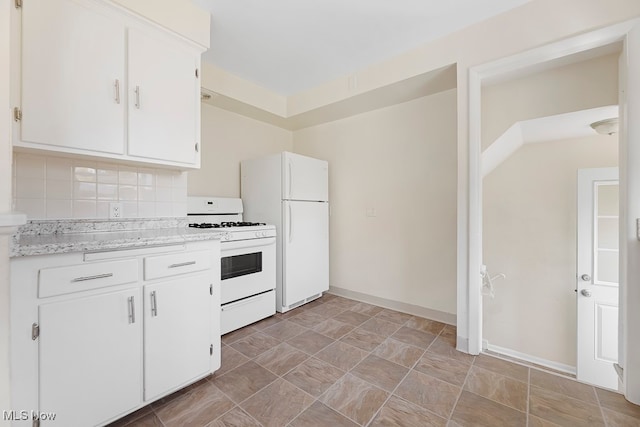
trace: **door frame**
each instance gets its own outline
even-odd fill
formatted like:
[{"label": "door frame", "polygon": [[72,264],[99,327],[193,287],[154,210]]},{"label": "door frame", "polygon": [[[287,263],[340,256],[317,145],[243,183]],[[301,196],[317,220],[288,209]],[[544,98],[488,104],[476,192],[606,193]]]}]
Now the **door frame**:
[{"label": "door frame", "polygon": [[[482,179],[481,156],[481,91],[483,82],[507,76],[555,60],[592,49],[626,41],[627,33],[640,22],[640,18],[628,21],[566,39],[488,63],[469,68],[468,79],[468,158],[459,155],[458,168],[465,171],[468,178],[468,186],[466,194],[459,194],[458,231],[458,272],[457,303],[458,349],[473,354],[479,354],[482,350],[482,286],[480,272],[482,261]],[[621,156],[621,168],[620,183],[622,188],[627,179],[622,164],[627,159]],[[621,138],[620,145],[627,144]],[[459,183],[459,188],[464,188],[463,183]],[[621,209],[621,217],[625,209]],[[621,251],[623,246],[621,239]]]}]

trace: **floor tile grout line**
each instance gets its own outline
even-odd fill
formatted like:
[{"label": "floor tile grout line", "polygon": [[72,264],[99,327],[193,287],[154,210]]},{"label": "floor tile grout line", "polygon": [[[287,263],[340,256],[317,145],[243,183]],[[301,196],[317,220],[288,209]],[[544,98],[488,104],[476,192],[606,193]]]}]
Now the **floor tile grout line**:
[{"label": "floor tile grout line", "polygon": [[516,408],[508,404],[499,401],[491,397],[481,395],[477,393],[470,390],[466,390],[469,392],[492,402],[513,410],[523,413],[528,417],[528,406],[529,386],[528,379],[527,382],[512,377],[508,375],[502,374],[480,366],[475,366],[475,359],[473,367],[478,370],[488,372],[489,374],[496,375],[503,377],[509,380],[518,382],[526,385],[527,389],[527,400],[526,405],[524,410]]},{"label": "floor tile grout line", "polygon": [[[373,352],[383,343],[377,345],[371,350],[369,350],[367,354],[355,365],[350,369],[346,371],[340,378],[333,382],[332,386],[342,379],[348,374],[352,375],[357,378],[385,392],[387,392],[376,385],[364,380],[357,376],[351,373],[359,364],[369,356],[373,355]],[[378,312],[374,315],[368,315],[363,313],[359,313],[369,317],[369,318],[357,326],[351,325],[349,326],[354,326],[354,329],[344,334],[340,337],[338,339],[334,339],[334,342],[315,353],[314,356],[319,353],[326,348],[338,342],[351,346],[360,350],[366,350],[345,342],[341,341],[340,340],[352,332],[357,329],[363,324],[377,316]],[[337,409],[332,407],[325,404],[321,399],[328,391],[331,387],[331,386],[321,394],[316,400],[317,401],[324,405],[357,424],[362,426],[362,424],[351,418]],[[389,396],[381,406],[378,410],[367,423],[370,423],[375,417],[382,407],[388,400],[391,394]],[[398,330],[408,322],[408,320],[403,323],[399,325],[397,330],[394,333]],[[341,368],[329,362],[325,362],[339,369]],[[337,315],[329,317],[328,319],[333,319],[339,315],[338,313]],[[389,336],[383,338],[385,338],[383,342],[390,338],[390,334]],[[339,314],[341,314],[347,311],[351,311],[348,309]],[[389,361],[391,363],[395,363],[390,361]],[[392,323],[394,322],[389,322]],[[371,331],[366,331],[369,332]],[[327,337],[330,338],[332,337]],[[318,359],[321,360],[323,359]],[[401,366],[403,365],[398,365]]]},{"label": "floor tile grout line", "polygon": [[[368,357],[374,354],[372,353],[383,343],[381,343],[377,345],[371,350],[355,365],[350,369],[343,374],[339,379],[335,381],[332,385],[336,383],[346,376],[348,374],[349,374],[385,392],[387,392],[387,391],[378,386],[367,381],[351,373],[360,363]],[[376,416],[389,399],[392,395],[393,392],[391,392],[385,401],[365,424],[362,424],[351,418],[345,414],[335,408],[332,407],[328,405],[325,405],[340,414],[344,416],[355,423],[360,426],[365,426],[369,424]],[[323,395],[324,396],[331,387],[331,386],[321,394],[318,398],[319,401],[324,404],[320,399]],[[342,342],[344,343],[343,344],[352,346],[361,350],[365,350],[347,343]],[[404,325],[408,320],[401,325],[398,329]],[[403,378],[400,382],[396,387],[404,380],[404,376]],[[385,338],[383,342],[390,337],[390,336]],[[371,319],[375,316],[370,316]],[[344,335],[343,336],[343,337],[347,335],[348,333]],[[410,371],[410,369],[407,374],[407,376]],[[357,326],[354,330],[358,328]],[[391,363],[395,363],[390,361],[389,361]],[[336,366],[334,365],[332,364],[332,366]],[[349,333],[352,332],[351,330]],[[403,365],[398,365],[401,366]],[[394,390],[395,392],[395,387]]]},{"label": "floor tile grout line", "polygon": [[472,360],[466,375],[465,374],[465,378],[460,387],[460,391],[453,405],[450,413],[448,417],[447,418],[447,424],[451,423],[452,418],[461,396],[464,391],[464,388],[468,379],[472,369],[477,359],[477,356],[473,356],[473,360]]},{"label": "floor tile grout line", "polygon": [[[363,426],[368,426],[377,416],[381,411],[382,409],[393,395],[395,391],[406,378],[410,373],[412,368],[409,368],[407,372],[394,388],[392,391],[390,391],[387,397],[377,410]],[[373,355],[373,351],[379,347],[382,343],[371,350],[367,356],[363,360],[372,355]],[[408,320],[398,327],[398,328],[394,333],[406,324]],[[414,362],[413,367],[420,358],[424,355],[425,349],[420,357]],[[388,335],[383,342],[387,340],[392,335]],[[359,365],[362,361],[352,368],[352,370]],[[389,361],[393,364],[394,362]],[[369,382],[365,380],[367,383]]]},{"label": "floor tile grout line", "polygon": [[[288,371],[283,374],[284,375],[279,375],[272,371],[268,368],[262,365],[258,362],[255,360],[263,354],[270,350],[268,350],[259,354],[254,357],[249,359],[249,361],[252,361],[277,377],[277,379],[273,381],[263,387],[252,394],[242,401],[237,403],[232,399],[229,399],[233,402],[240,408],[245,412],[241,405],[248,400],[254,396],[258,393],[262,391],[267,387],[273,384],[278,379],[283,379],[281,380],[285,381],[298,389],[309,396],[314,399],[309,406],[306,407],[298,414],[293,418],[295,419],[310,407],[317,401],[319,401],[319,400],[322,395],[317,398],[315,396],[311,395],[298,387],[294,384],[292,384],[287,380],[283,377],[286,375],[308,360],[313,357],[320,352],[325,348],[329,346],[324,347],[316,352],[310,355],[310,354],[304,351],[292,346],[287,341],[289,340],[283,340],[285,341],[281,341],[278,345],[285,343],[290,346],[304,353],[308,356],[304,361],[292,368]],[[306,331],[301,332],[301,333],[290,338],[288,339],[292,339],[304,333],[308,333],[311,329],[293,322],[292,323],[302,327],[306,329]],[[264,335],[270,336],[279,340],[280,339],[272,336],[267,333],[267,334]],[[334,340],[330,337],[326,337],[334,341],[334,343],[339,340]],[[340,378],[344,377],[347,373],[346,371]],[[287,320],[288,319],[283,319],[280,323]],[[269,326],[269,327],[277,325],[277,322],[276,324]],[[336,316],[334,316],[327,318],[327,319],[335,317]],[[321,400],[320,403],[324,403]],[[346,309],[342,312],[347,311]],[[238,368],[234,368],[234,370],[236,369]],[[239,367],[242,366],[241,364]],[[340,413],[339,410],[338,413]],[[294,317],[296,316],[291,316]],[[258,330],[261,331],[263,330]],[[294,420],[290,421],[291,422]]]},{"label": "floor tile grout line", "polygon": [[[400,399],[402,399],[401,397],[394,394],[400,386],[406,379],[415,368],[419,361],[423,358],[427,351],[444,330],[444,326],[441,331],[436,336],[423,351],[422,353],[416,360],[403,377],[389,394],[387,398],[370,419],[364,426],[368,426],[375,419],[382,409],[393,396],[395,396]],[[441,416],[431,411],[426,408],[422,408],[437,416]],[[398,330],[402,327],[406,325],[409,320],[402,324]]]}]

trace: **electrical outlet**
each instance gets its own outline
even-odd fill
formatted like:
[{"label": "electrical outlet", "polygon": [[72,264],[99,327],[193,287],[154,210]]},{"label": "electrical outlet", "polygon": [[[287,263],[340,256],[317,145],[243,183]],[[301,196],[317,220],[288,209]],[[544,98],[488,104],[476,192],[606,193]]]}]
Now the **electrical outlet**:
[{"label": "electrical outlet", "polygon": [[122,203],[116,202],[111,202],[113,203],[109,203],[109,218],[112,219],[117,219],[122,217]]}]

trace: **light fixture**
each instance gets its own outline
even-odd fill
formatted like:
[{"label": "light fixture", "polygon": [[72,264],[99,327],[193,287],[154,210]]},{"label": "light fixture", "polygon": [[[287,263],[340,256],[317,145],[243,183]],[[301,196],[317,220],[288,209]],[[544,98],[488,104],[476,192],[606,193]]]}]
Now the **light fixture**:
[{"label": "light fixture", "polygon": [[590,127],[594,129],[598,134],[607,135],[612,135],[618,132],[618,117],[598,121],[591,124]]}]

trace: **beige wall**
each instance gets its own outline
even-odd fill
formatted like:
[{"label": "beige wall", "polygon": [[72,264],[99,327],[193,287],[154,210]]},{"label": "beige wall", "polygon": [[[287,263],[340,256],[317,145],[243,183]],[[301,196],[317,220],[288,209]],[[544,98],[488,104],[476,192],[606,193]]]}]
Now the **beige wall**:
[{"label": "beige wall", "polygon": [[515,122],[604,106],[618,104],[618,54],[616,53],[534,74],[482,88],[482,148],[486,149]]},{"label": "beige wall", "polygon": [[240,197],[240,162],[243,160],[283,151],[292,151],[292,132],[258,121],[203,103],[202,108],[202,130],[201,137],[202,145],[201,170],[188,172],[188,196],[199,196]]},{"label": "beige wall", "polygon": [[[330,161],[330,284],[335,287],[448,313],[454,313],[456,307],[456,90],[445,92],[337,121],[294,132],[294,147],[296,152]],[[367,210],[375,210],[375,217],[367,216]]]},{"label": "beige wall", "polygon": [[[466,348],[469,334],[469,319],[467,314],[471,311],[467,300],[469,280],[476,272],[469,271],[469,248],[475,237],[469,234],[471,193],[469,186],[469,71],[471,67],[513,55],[573,36],[601,28],[640,16],[640,3],[636,0],[562,0],[532,0],[524,5],[460,31],[359,71],[287,98],[287,115],[291,116],[336,103],[342,100],[453,64],[457,66],[457,186],[455,191],[457,195],[458,297],[458,333],[460,348]],[[348,82],[353,76],[358,81],[357,88],[352,89]],[[234,98],[232,91],[225,91],[225,95]]]},{"label": "beige wall", "polygon": [[[594,133],[593,137],[577,140],[525,145],[483,180],[483,260],[492,275],[502,272],[507,274],[507,280],[497,281],[499,288],[495,299],[485,298],[483,337],[492,345],[575,367],[575,345],[576,339],[574,278],[575,272],[575,173],[580,168],[617,165],[617,144],[611,138],[599,136]],[[484,87],[482,91],[482,107],[483,149],[488,146],[515,122],[598,107],[618,104],[618,53],[604,56]]]},{"label": "beige wall", "polygon": [[495,281],[495,298],[484,297],[484,337],[490,344],[536,357],[571,366],[576,365],[576,299],[574,290],[576,285],[576,170],[582,168],[617,166],[618,150],[617,137],[595,135],[590,137],[525,145],[483,180],[483,260],[492,274],[505,273],[507,278]]}]

